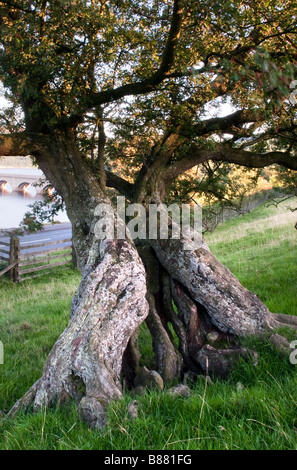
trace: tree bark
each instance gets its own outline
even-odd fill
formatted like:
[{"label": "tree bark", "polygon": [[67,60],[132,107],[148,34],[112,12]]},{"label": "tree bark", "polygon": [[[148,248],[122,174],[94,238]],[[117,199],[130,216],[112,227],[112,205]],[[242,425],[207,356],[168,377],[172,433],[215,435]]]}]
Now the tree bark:
[{"label": "tree bark", "polygon": [[121,397],[122,393],[121,371],[124,352],[130,338],[148,314],[148,306],[145,296],[146,289],[145,276],[143,265],[131,240],[99,240],[94,237],[80,285],[72,301],[71,318],[68,326],[57,341],[48,357],[41,378],[11,410],[11,416],[22,406],[26,407],[32,403],[35,409],[73,399],[79,404],[83,415],[94,427],[101,427],[105,407],[110,400]]},{"label": "tree bark", "polygon": [[258,299],[256,295],[244,288],[231,272],[214,257],[204,241],[201,242],[201,247],[193,251],[184,249],[183,240],[150,240],[151,245],[154,249],[159,260],[173,278],[184,286],[190,297],[205,308],[211,321],[220,331],[238,336],[243,336],[264,333],[271,325],[271,314],[263,303]]}]

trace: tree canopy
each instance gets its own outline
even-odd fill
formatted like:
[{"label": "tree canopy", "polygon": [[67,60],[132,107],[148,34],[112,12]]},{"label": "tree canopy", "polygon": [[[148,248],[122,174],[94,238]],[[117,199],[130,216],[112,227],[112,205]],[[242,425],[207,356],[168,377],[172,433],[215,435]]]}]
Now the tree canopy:
[{"label": "tree canopy", "polygon": [[[14,128],[10,125],[10,137],[6,134],[1,137],[1,154],[34,154],[43,137],[58,132],[73,131],[83,155],[87,158],[103,184],[113,186],[130,198],[141,198],[143,182],[158,169],[167,187],[188,170],[205,162],[229,162],[253,168],[259,168],[276,163],[296,171],[296,111],[293,86],[296,75],[296,6],[294,1],[228,1],[221,4],[209,1],[153,0],[148,2],[136,1],[8,1],[0,1],[1,22],[0,76],[8,97],[14,105],[15,112],[21,106],[24,121]],[[3,116],[2,128],[7,130],[7,117]],[[217,108],[224,110],[222,114],[216,115]]]}]

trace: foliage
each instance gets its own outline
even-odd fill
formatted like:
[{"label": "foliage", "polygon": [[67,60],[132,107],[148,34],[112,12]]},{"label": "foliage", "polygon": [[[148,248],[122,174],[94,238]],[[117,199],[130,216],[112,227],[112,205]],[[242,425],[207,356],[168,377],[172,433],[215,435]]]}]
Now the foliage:
[{"label": "foliage", "polygon": [[[281,177],[287,178],[287,168],[296,165],[296,108],[290,97],[295,78],[297,50],[295,28],[296,4],[293,0],[248,2],[235,0],[219,4],[209,1],[153,0],[149,2],[131,0],[61,1],[0,1],[1,15],[0,79],[11,105],[2,112],[0,124],[4,132],[34,132],[51,135],[74,129],[77,146],[97,177],[105,183],[107,174],[112,173],[139,187],[147,169],[160,161],[166,168],[179,162],[179,170],[171,177],[164,171],[168,200],[186,201],[199,198],[204,201],[205,212],[217,214],[231,207],[239,211],[248,188],[257,178],[248,180],[246,171],[234,175],[232,163],[253,167],[249,152],[257,152],[260,156],[254,167],[266,166],[265,153],[279,151],[288,154]],[[31,228],[49,219],[50,214],[36,204],[26,224]],[[195,167],[196,177],[187,172]]]},{"label": "foliage", "polygon": [[64,203],[62,199],[55,190],[51,191],[45,191],[43,200],[37,201],[30,205],[29,204],[30,210],[25,213],[23,219],[20,224],[20,227],[24,229],[28,233],[42,230],[44,223],[52,223],[55,217],[64,207]]},{"label": "foliage", "polygon": [[[295,156],[296,140],[296,121],[295,108],[289,100],[291,82],[295,79],[296,48],[295,27],[296,5],[292,0],[247,2],[240,0],[229,0],[221,5],[208,0],[194,1],[153,0],[149,2],[131,0],[63,1],[20,0],[15,2],[1,1],[1,30],[0,77],[11,100],[23,108],[26,131],[49,132],[70,127],[76,129],[76,138],[81,151],[98,171],[100,140],[104,139],[104,159],[108,169],[134,182],[141,167],[159,153],[160,147],[169,135],[179,134],[179,141],[169,156],[169,162],[183,159],[192,143],[199,149],[213,149],[218,141],[223,142],[227,151],[229,146],[239,149],[265,151],[272,142],[275,148],[288,149]],[[206,124],[206,117],[225,104],[236,109],[252,111],[253,117],[222,122],[217,119]],[[168,34],[171,30],[177,33],[171,45]],[[178,15],[173,13],[174,9],[183,15],[180,24]],[[224,178],[219,170],[219,179]]]}]

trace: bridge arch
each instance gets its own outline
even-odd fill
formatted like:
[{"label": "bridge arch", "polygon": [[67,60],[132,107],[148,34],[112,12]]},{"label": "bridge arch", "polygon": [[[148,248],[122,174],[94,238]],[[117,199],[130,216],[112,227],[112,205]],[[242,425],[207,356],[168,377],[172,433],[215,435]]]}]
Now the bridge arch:
[{"label": "bridge arch", "polygon": [[54,188],[51,184],[47,184],[47,185],[43,187],[42,192],[42,194],[46,194],[50,196],[53,194]]},{"label": "bridge arch", "polygon": [[22,192],[23,194],[27,194],[33,196],[35,196],[37,192],[36,189],[31,183],[27,182],[22,182],[16,189],[17,192]]},{"label": "bridge arch", "polygon": [[10,184],[5,180],[0,180],[0,193],[10,193],[12,192],[12,188]]}]

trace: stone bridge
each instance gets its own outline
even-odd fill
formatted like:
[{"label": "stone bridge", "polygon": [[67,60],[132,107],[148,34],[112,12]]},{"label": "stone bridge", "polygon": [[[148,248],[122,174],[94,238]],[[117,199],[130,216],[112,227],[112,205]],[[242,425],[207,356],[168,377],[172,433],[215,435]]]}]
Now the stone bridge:
[{"label": "stone bridge", "polygon": [[[50,186],[41,170],[37,169],[21,168],[18,169],[14,168],[7,169],[5,168],[0,168],[0,192],[28,192],[43,193]],[[42,184],[37,186],[36,183],[42,182]]]}]

